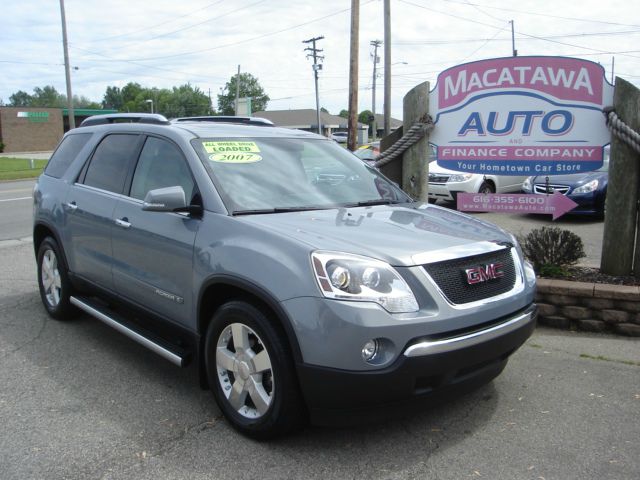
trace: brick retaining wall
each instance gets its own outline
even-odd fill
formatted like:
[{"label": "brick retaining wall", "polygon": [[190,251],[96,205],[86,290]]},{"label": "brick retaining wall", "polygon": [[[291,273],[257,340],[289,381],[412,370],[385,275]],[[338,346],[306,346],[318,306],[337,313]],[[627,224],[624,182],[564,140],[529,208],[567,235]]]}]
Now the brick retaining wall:
[{"label": "brick retaining wall", "polygon": [[566,329],[577,329],[596,332],[607,332],[630,336],[640,336],[640,287],[574,282],[561,280],[543,279],[538,278],[536,299],[539,309],[539,322],[544,325]]}]

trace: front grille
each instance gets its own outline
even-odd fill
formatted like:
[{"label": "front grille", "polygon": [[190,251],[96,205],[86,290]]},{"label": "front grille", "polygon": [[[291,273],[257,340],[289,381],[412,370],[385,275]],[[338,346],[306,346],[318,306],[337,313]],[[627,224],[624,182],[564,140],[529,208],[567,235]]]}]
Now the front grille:
[{"label": "front grille", "polygon": [[429,174],[429,180],[428,178],[429,183],[446,183],[449,179],[449,175],[445,175]]},{"label": "front grille", "polygon": [[534,193],[541,194],[547,194],[547,193],[551,194],[557,192],[561,193],[565,195],[568,193],[570,187],[566,185],[550,184],[548,186],[550,191],[547,191],[547,187],[546,183],[544,184],[534,184]]},{"label": "front grille", "polygon": [[[456,304],[463,304],[481,300],[508,292],[514,287],[516,280],[516,273],[514,261],[509,247],[501,250],[480,255],[449,260],[423,265],[423,267],[451,303]],[[466,270],[478,267],[484,268],[488,265],[498,263],[502,264],[503,277],[493,278],[473,284],[469,284]]]}]

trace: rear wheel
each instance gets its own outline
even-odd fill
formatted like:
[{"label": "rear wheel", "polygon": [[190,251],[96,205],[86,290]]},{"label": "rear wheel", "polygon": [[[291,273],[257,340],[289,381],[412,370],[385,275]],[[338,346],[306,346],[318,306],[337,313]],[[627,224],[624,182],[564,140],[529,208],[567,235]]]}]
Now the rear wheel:
[{"label": "rear wheel", "polygon": [[66,266],[59,247],[55,239],[51,237],[48,237],[43,240],[38,250],[37,260],[38,272],[38,282],[40,294],[43,304],[49,315],[58,320],[63,320],[68,319],[76,315],[79,311],[70,303],[71,291],[71,284],[69,280]]},{"label": "rear wheel", "polygon": [[256,306],[243,301],[231,301],[218,309],[209,327],[206,340],[206,370],[210,386],[218,404],[224,415],[237,430],[253,438],[264,439],[287,433],[301,426],[304,418],[303,409],[290,352],[282,332]]}]

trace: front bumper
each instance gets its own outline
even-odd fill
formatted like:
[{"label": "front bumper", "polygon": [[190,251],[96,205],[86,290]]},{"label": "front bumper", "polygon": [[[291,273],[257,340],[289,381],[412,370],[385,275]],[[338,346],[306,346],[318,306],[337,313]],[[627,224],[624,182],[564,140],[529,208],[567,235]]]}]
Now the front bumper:
[{"label": "front bumper", "polygon": [[503,370],[510,355],[526,341],[534,330],[537,317],[537,306],[532,304],[525,309],[472,331],[468,331],[445,337],[415,339],[406,346],[402,355],[390,366],[380,370],[355,372],[328,368],[305,364],[298,365],[300,384],[313,422],[317,424],[351,424],[377,417],[387,418],[406,411],[407,406],[418,404],[423,407],[466,392],[489,382]]},{"label": "front bumper", "polygon": [[474,177],[466,181],[462,182],[432,183],[429,183],[428,188],[428,197],[431,199],[442,200],[451,202],[456,201],[457,194],[460,192],[473,193],[477,193],[478,188],[477,181]]}]

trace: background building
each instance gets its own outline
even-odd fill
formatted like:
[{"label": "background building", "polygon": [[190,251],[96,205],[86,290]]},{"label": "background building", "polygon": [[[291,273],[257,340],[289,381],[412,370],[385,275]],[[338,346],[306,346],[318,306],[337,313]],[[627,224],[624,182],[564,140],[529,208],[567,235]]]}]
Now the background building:
[{"label": "background building", "polygon": [[[4,145],[4,153],[17,152],[25,152],[48,151],[54,150],[63,135],[69,128],[68,113],[67,109],[36,107],[0,107],[0,140]],[[74,109],[76,127],[87,117],[98,114],[117,113],[117,110],[83,109]]]}]

